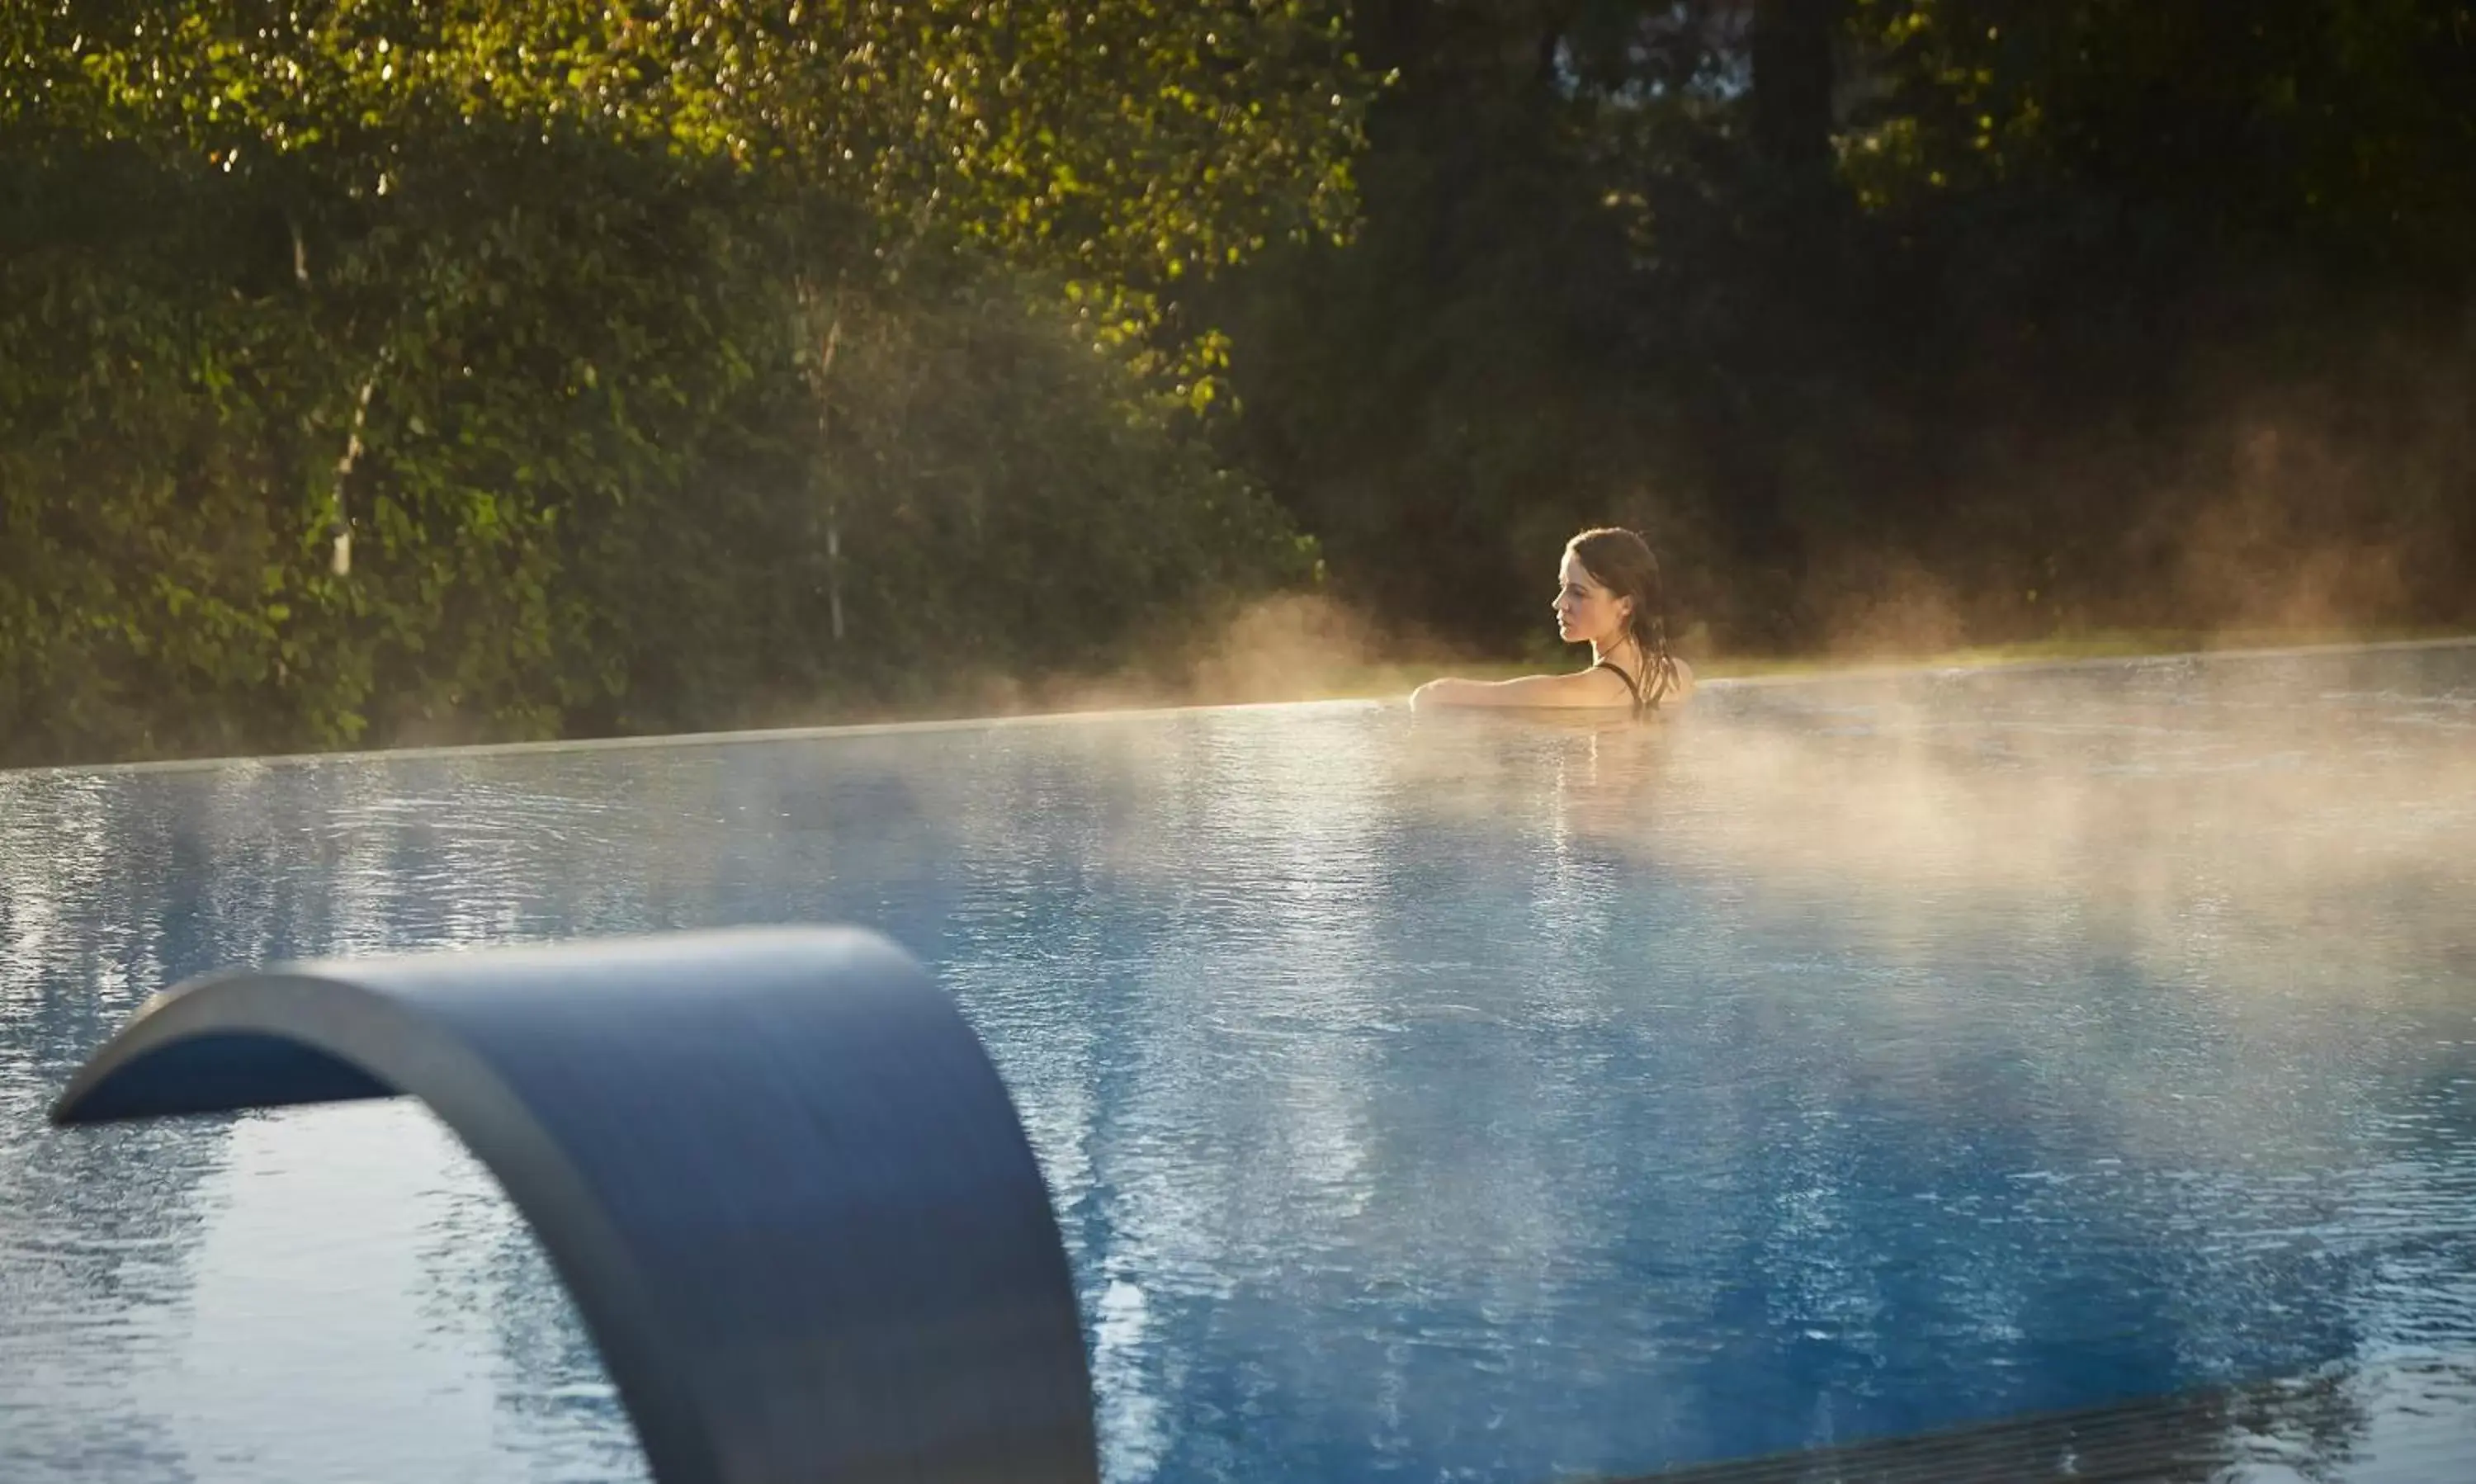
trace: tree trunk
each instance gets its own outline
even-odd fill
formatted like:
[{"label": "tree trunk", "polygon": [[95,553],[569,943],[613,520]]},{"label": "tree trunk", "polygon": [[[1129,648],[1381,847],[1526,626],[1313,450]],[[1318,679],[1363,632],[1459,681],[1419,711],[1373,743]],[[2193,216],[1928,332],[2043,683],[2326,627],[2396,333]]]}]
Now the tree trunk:
[{"label": "tree trunk", "polygon": [[1757,0],[1749,42],[1752,78],[1750,100],[1752,141],[1768,162],[1803,179],[1827,171],[1832,160],[1834,45],[1845,17],[1845,0]]}]

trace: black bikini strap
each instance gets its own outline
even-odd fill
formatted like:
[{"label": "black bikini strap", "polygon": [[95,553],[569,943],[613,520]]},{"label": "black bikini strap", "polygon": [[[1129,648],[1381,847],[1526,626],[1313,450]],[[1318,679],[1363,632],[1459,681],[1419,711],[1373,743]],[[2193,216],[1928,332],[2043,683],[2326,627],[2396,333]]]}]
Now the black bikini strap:
[{"label": "black bikini strap", "polygon": [[1593,669],[1606,669],[1618,675],[1625,683],[1631,695],[1634,712],[1638,715],[1645,709],[1645,704],[1640,685],[1632,675],[1611,661],[1602,659],[1594,664]]}]

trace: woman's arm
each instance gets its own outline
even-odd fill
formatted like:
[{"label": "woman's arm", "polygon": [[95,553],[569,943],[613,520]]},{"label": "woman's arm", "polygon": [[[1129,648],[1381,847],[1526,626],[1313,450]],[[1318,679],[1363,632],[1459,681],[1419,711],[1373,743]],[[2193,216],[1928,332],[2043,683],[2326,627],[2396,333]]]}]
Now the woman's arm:
[{"label": "woman's arm", "polygon": [[1606,670],[1595,669],[1565,675],[1539,675],[1494,682],[1444,678],[1420,686],[1409,699],[1414,709],[1455,707],[1630,707],[1633,699],[1622,679]]}]

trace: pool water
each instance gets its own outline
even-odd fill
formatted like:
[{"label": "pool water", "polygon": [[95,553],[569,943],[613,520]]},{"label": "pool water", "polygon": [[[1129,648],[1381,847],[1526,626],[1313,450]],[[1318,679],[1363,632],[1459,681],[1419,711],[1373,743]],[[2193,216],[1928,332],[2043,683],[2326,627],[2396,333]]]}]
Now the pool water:
[{"label": "pool water", "polygon": [[156,988],[228,964],[737,923],[847,920],[882,928],[928,961],[993,1051],[1050,1179],[1084,1306],[1109,1481],[1546,1479],[1614,1474],[2267,1381],[2317,1399],[2228,1422],[2231,1477],[2404,1480],[2476,1455],[2476,646],[2449,645],[1709,687],[1673,726],[1425,715],[1363,703],[703,742],[0,775],[0,1479],[536,1481],[644,1477],[625,1418],[545,1261],[488,1179],[419,1108],[397,1102],[54,1132],[40,1114],[72,1069]]}]

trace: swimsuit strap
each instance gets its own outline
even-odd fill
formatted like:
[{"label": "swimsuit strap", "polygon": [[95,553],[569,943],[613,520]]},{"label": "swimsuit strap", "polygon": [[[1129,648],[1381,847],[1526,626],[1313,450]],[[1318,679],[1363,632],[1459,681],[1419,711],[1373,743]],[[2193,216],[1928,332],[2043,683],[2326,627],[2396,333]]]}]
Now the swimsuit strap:
[{"label": "swimsuit strap", "polygon": [[1647,696],[1634,677],[1622,667],[1609,660],[1599,660],[1591,668],[1611,670],[1624,681],[1633,698],[1633,713],[1638,718],[1657,710],[1661,702],[1677,687],[1674,659],[1663,650],[1650,658],[1646,666],[1654,682]]},{"label": "swimsuit strap", "polygon": [[[1638,717],[1643,713],[1646,707],[1640,685],[1631,674],[1611,661],[1602,659],[1594,664],[1593,670],[1605,669],[1616,674],[1624,681],[1632,698],[1634,714]],[[1651,705],[1656,705],[1655,696]]]}]

